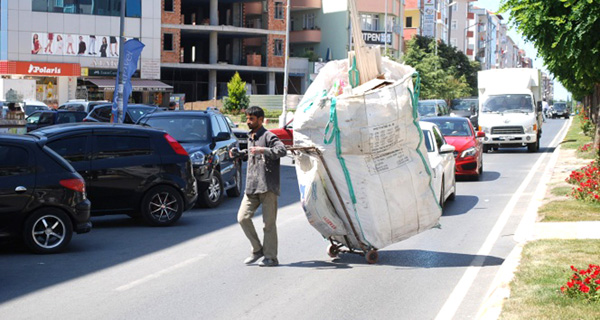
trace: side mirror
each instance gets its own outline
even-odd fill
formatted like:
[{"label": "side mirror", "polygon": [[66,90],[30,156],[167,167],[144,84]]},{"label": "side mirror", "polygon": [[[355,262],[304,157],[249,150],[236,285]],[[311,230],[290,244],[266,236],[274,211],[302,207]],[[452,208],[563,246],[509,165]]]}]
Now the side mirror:
[{"label": "side mirror", "polygon": [[543,108],[542,106],[542,102],[541,101],[537,101],[537,112],[542,112]]},{"label": "side mirror", "polygon": [[478,137],[476,138],[484,138],[486,136],[485,133],[486,132],[478,131],[476,136]]},{"label": "side mirror", "polygon": [[227,132],[219,132],[215,138],[215,141],[225,141],[230,139],[231,137],[231,135]]},{"label": "side mirror", "polygon": [[234,123],[233,126],[233,128],[238,128],[239,126],[239,125]]},{"label": "side mirror", "polygon": [[444,144],[440,149],[440,154],[453,153],[455,151],[455,147],[451,145],[447,144]]}]

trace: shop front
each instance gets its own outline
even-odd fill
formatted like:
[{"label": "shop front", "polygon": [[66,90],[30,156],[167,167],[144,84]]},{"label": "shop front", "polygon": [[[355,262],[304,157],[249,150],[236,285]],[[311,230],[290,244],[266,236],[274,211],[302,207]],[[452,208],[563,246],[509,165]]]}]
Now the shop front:
[{"label": "shop front", "polygon": [[[104,69],[82,68],[82,76],[78,83],[79,91],[85,91],[88,100],[105,100],[112,101],[114,95],[116,80],[116,69]],[[138,103],[168,107],[170,95],[173,91],[173,87],[158,80],[139,79],[139,71],[135,72],[131,80],[132,88],[132,92],[129,99],[129,103]]]},{"label": "shop front", "polygon": [[0,61],[0,76],[3,78],[0,86],[0,100],[6,101],[8,93],[9,98],[15,97],[19,100],[24,100],[29,99],[42,101],[49,106],[54,107],[71,99],[75,99],[77,87],[77,79],[81,72],[80,64],[76,63],[61,63],[39,62],[17,61]]}]

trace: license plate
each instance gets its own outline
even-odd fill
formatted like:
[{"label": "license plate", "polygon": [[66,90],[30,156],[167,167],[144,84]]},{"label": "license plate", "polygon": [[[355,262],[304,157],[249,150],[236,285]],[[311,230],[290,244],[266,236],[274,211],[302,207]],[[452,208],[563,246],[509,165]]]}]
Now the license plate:
[{"label": "license plate", "polygon": [[504,140],[511,140],[511,137],[509,136],[501,136],[497,139]]}]

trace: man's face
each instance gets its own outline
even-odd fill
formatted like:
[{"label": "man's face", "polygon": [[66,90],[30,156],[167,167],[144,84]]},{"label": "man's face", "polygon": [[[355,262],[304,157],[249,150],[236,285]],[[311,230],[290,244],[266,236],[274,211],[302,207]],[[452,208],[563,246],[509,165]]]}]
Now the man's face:
[{"label": "man's face", "polygon": [[247,118],[246,123],[249,129],[251,130],[255,130],[261,127],[263,123],[264,117],[260,117],[260,118],[253,115],[247,115]]}]

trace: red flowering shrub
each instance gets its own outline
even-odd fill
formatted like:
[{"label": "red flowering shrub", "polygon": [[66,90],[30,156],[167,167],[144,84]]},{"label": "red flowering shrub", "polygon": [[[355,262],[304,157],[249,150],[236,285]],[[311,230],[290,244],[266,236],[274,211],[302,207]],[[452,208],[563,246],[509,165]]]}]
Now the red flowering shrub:
[{"label": "red flowering shrub", "polygon": [[590,164],[582,168],[571,172],[570,176],[565,180],[569,183],[574,185],[573,190],[570,195],[576,199],[596,203],[600,203],[600,167],[598,161],[592,161]]},{"label": "red flowering shrub", "polygon": [[578,151],[583,152],[587,152],[591,150],[592,148],[592,144],[594,143],[588,143],[578,148]]},{"label": "red flowering shrub", "polygon": [[600,303],[600,266],[596,265],[590,264],[587,269],[578,269],[571,265],[571,269],[574,273],[564,286],[560,288],[561,292],[568,297],[575,298],[582,298],[590,302]]}]

